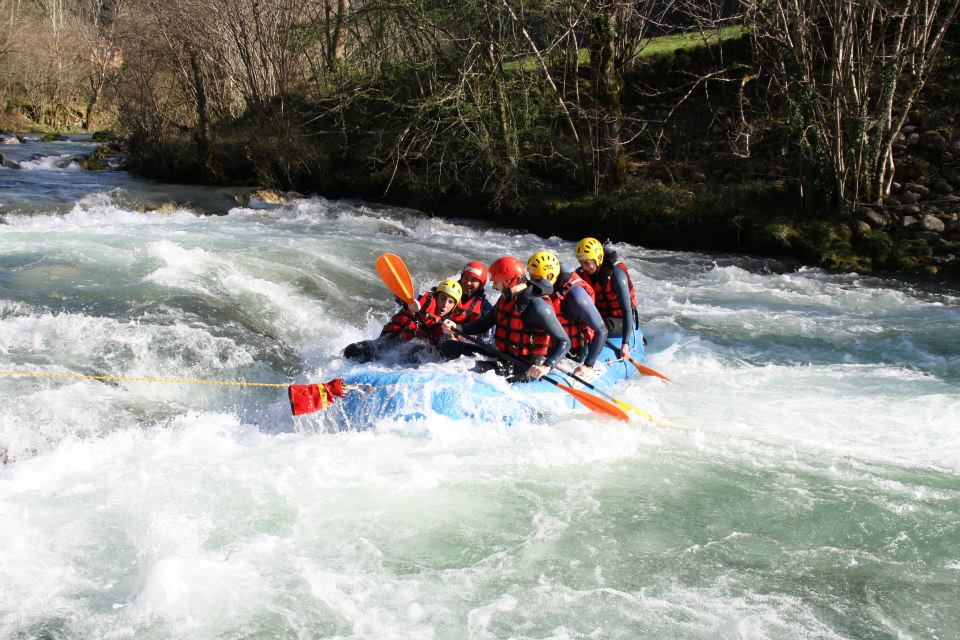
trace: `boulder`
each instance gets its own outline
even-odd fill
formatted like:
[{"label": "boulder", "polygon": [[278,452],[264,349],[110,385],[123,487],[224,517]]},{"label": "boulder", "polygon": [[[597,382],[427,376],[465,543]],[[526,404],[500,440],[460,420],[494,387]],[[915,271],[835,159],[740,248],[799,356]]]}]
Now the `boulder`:
[{"label": "boulder", "polygon": [[15,144],[20,144],[21,140],[15,135],[11,133],[7,132],[0,132],[0,144],[12,145]]},{"label": "boulder", "polygon": [[927,131],[920,135],[919,143],[922,148],[933,151],[945,151],[948,147],[948,141],[939,131]]},{"label": "boulder", "polygon": [[864,222],[872,228],[881,228],[887,225],[887,219],[882,215],[873,209],[866,207],[860,207],[859,214],[860,221]]},{"label": "boulder", "polygon": [[935,181],[932,188],[935,193],[943,195],[950,194],[953,192],[953,187],[945,180],[941,178]]},{"label": "boulder", "polygon": [[920,135],[916,133],[911,133],[908,137],[906,143],[907,148],[914,148],[920,145]]},{"label": "boulder", "polygon": [[923,198],[929,195],[931,189],[925,185],[919,183],[915,183],[907,183],[904,187],[907,192],[911,192],[915,194],[920,198]]},{"label": "boulder", "polygon": [[916,132],[917,127],[913,125],[907,125],[902,127],[901,131],[906,137]]},{"label": "boulder", "polygon": [[914,239],[921,240],[929,245],[935,246],[945,242],[941,236],[938,233],[930,231],[922,231],[914,233]]},{"label": "boulder", "polygon": [[901,220],[901,226],[906,229],[913,227],[919,224],[919,222],[917,218],[911,215],[905,215]]},{"label": "boulder", "polygon": [[902,158],[897,164],[895,171],[895,176],[897,180],[905,182],[919,179],[921,176],[928,172],[929,164],[921,158],[913,157]]},{"label": "boulder", "polygon": [[858,234],[863,235],[867,234],[872,230],[870,225],[868,223],[861,220],[857,220],[853,226],[853,231]]},{"label": "boulder", "polygon": [[922,212],[922,208],[918,205],[908,205],[901,208],[901,215],[920,216]]},{"label": "boulder", "polygon": [[928,215],[923,216],[921,220],[921,225],[925,231],[940,233],[945,231],[945,223],[934,215]]},{"label": "boulder", "polygon": [[905,191],[900,197],[901,202],[907,205],[912,205],[917,203],[921,199],[918,193],[911,191]]},{"label": "boulder", "polygon": [[40,138],[40,142],[57,142],[66,141],[69,139],[67,137],[61,134],[57,133],[49,133],[44,135]]}]

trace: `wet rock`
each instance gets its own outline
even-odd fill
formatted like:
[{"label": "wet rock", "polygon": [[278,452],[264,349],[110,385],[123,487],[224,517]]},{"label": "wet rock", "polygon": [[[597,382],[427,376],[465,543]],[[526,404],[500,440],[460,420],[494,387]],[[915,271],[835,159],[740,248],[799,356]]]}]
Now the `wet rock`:
[{"label": "wet rock", "polygon": [[44,135],[40,138],[40,142],[57,142],[66,141],[69,139],[67,137],[61,134],[57,133],[49,133]]},{"label": "wet rock", "polygon": [[912,149],[918,147],[920,143],[920,135],[917,133],[910,133],[907,139],[906,143],[907,149]]},{"label": "wet rock", "polygon": [[916,132],[917,127],[913,125],[906,125],[901,129],[901,133],[903,133],[906,137]]},{"label": "wet rock", "polygon": [[923,216],[921,220],[921,226],[927,231],[939,233],[945,231],[945,223],[934,215],[928,215]]},{"label": "wet rock", "polygon": [[263,188],[255,190],[246,194],[239,195],[235,198],[237,202],[244,206],[258,203],[272,205],[282,205],[289,204],[296,197],[300,197],[300,195],[293,192],[285,192],[280,190]]},{"label": "wet rock", "polygon": [[168,201],[158,205],[154,205],[150,203],[142,204],[137,207],[137,210],[142,213],[170,214],[175,212],[184,208],[179,206],[176,202]]},{"label": "wet rock", "polygon": [[919,201],[920,197],[916,192],[910,191],[905,191],[900,197],[901,202],[907,205],[911,205],[915,204]]},{"label": "wet rock", "polygon": [[906,229],[913,227],[919,224],[918,219],[912,215],[905,215],[901,220],[901,226]]},{"label": "wet rock", "polygon": [[11,133],[7,132],[0,132],[0,144],[12,145],[15,144],[20,144],[21,140],[15,135]]}]

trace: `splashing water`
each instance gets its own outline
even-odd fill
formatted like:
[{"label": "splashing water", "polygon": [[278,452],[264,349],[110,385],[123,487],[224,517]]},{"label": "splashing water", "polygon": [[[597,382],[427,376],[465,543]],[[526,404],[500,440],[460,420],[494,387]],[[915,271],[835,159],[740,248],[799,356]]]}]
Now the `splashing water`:
[{"label": "splashing water", "polygon": [[[0,637],[35,638],[322,638],[839,638],[958,637],[960,627],[960,297],[887,280],[806,270],[772,274],[756,261],[620,247],[637,286],[650,363],[678,382],[634,379],[616,388],[622,399],[662,418],[663,426],[617,423],[578,414],[513,427],[430,418],[412,422],[374,421],[355,431],[327,433],[318,415],[292,420],[284,395],[273,390],[0,377],[0,549]],[[312,198],[269,209],[232,208],[226,216],[138,214],[130,203],[143,194],[138,183],[119,171],[83,179],[103,182],[83,196],[77,183],[59,203],[48,204],[64,172],[49,171],[36,200],[22,184],[0,227],[0,369],[280,382],[326,380],[351,368],[338,354],[348,342],[374,336],[396,306],[373,270],[373,257],[388,250],[403,256],[420,288],[456,273],[465,261],[552,249],[572,263],[572,243],[418,216],[414,212]],[[217,192],[153,185],[176,201],[220,197]]]}]

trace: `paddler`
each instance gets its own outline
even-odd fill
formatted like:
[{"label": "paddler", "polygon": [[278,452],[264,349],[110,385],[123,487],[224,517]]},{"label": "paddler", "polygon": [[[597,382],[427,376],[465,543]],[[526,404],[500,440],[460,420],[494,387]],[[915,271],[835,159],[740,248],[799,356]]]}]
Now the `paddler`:
[{"label": "paddler", "polygon": [[579,363],[574,370],[575,375],[589,379],[596,377],[600,372],[594,369],[603,349],[608,336],[608,330],[594,302],[595,295],[591,286],[575,272],[564,270],[555,254],[548,251],[540,251],[531,256],[527,263],[527,271],[532,279],[548,281],[554,289],[547,297],[571,342],[571,348],[568,356]]},{"label": "paddler", "polygon": [[623,340],[619,355],[623,359],[629,359],[634,340],[637,315],[635,291],[627,267],[612,248],[605,248],[596,238],[588,237],[581,240],[575,247],[575,254],[580,266],[575,272],[593,288],[595,295],[595,304],[609,331],[610,337],[619,337]]},{"label": "paddler", "polygon": [[[552,293],[551,283],[541,280],[531,283],[526,279],[524,263],[515,257],[506,255],[490,265],[489,276],[494,288],[502,294],[493,309],[476,321],[460,324],[448,319],[443,322],[443,331],[452,335],[456,332],[469,336],[481,335],[493,328],[496,349],[526,363],[525,370],[514,366],[498,367],[495,362],[478,363],[480,370],[496,368],[497,372],[517,380],[537,380],[551,371],[570,349],[570,341],[545,295]],[[448,341],[441,346],[441,354],[451,358],[474,353],[490,353],[487,349],[464,342]]]},{"label": "paddler", "polygon": [[343,351],[344,357],[361,362],[367,362],[383,355],[401,344],[419,338],[425,341],[430,348],[436,348],[445,338],[441,324],[444,319],[455,317],[462,295],[461,283],[453,279],[445,279],[432,290],[413,300],[394,316],[383,328],[379,337],[373,340],[362,341],[348,345]]},{"label": "paddler", "polygon": [[488,280],[488,270],[485,264],[479,261],[470,261],[463,267],[459,280],[463,293],[459,308],[453,318],[458,323],[473,322],[492,310],[492,306],[486,296],[485,286]]}]

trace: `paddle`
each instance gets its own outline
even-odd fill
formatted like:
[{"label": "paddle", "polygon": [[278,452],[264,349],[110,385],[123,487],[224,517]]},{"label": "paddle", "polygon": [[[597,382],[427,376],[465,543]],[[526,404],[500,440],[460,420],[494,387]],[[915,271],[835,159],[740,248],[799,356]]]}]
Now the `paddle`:
[{"label": "paddle", "polygon": [[[547,376],[540,379],[544,380],[565,391],[585,406],[596,413],[602,413],[624,421],[629,421],[629,417],[624,410],[628,407],[618,406],[589,393],[567,386]],[[481,352],[523,369],[529,368],[529,364],[484,344],[469,339],[465,341],[474,346]],[[585,384],[589,384],[570,374],[566,374]]]},{"label": "paddle", "polygon": [[[387,253],[378,257],[376,261],[376,269],[387,288],[399,298],[408,303],[412,301],[414,289],[409,271],[401,258],[397,255]],[[592,411],[596,413],[603,413],[622,420],[628,421],[629,417],[624,411],[615,405],[603,399],[565,385],[555,380],[545,377],[544,379],[566,392]],[[528,368],[527,364],[495,349],[491,349],[470,339],[470,343],[491,355],[521,368]]]},{"label": "paddle", "polygon": [[650,414],[645,412],[634,406],[627,403],[596,387],[596,386],[571,372],[561,371],[562,373],[590,389],[607,397],[618,406],[625,411],[632,411],[641,417],[655,423],[659,422]]},{"label": "paddle", "polygon": [[[639,373],[660,378],[666,381],[672,381],[668,377],[638,362],[631,357],[627,360],[635,366]],[[610,340],[606,340],[606,345],[616,353],[619,353],[619,348],[614,345]]]},{"label": "paddle", "polygon": [[389,290],[398,298],[409,304],[414,300],[414,290],[411,276],[403,260],[398,255],[386,253],[379,256],[376,261],[376,269],[382,280]]}]

